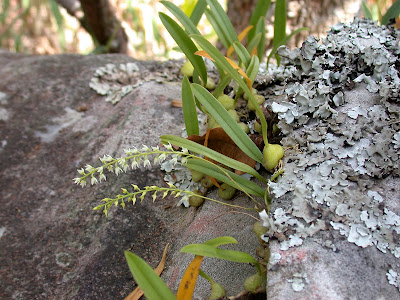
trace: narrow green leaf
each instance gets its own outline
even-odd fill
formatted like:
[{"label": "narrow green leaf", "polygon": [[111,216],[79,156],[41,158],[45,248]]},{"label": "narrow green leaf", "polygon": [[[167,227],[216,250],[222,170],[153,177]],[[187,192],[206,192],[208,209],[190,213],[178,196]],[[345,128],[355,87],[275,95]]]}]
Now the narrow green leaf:
[{"label": "narrow green leaf", "polygon": [[251,58],[250,54],[248,51],[240,42],[236,41],[233,43],[233,47],[236,53],[240,60],[244,65],[246,69],[248,68]]},{"label": "narrow green leaf", "polygon": [[205,160],[193,159],[188,159],[186,166],[190,169],[198,171],[228,184],[245,192],[245,193],[257,196],[264,198],[265,190],[255,183],[228,170],[223,169],[223,170],[210,162]]},{"label": "narrow green leaf", "polygon": [[206,0],[198,0],[196,5],[191,15],[190,14],[190,18],[194,25],[197,26],[207,6]]},{"label": "narrow green leaf", "polygon": [[223,259],[229,261],[235,262],[248,263],[257,264],[256,260],[250,255],[244,252],[217,248],[209,245],[203,244],[191,244],[181,248],[180,252],[203,256],[216,258]]},{"label": "narrow green leaf", "polygon": [[[286,0],[276,0],[275,7],[275,12],[274,17],[275,15],[274,24],[274,30],[273,45],[274,49],[286,36],[286,16],[287,12],[286,7]],[[279,57],[277,57],[278,64],[279,66]]]},{"label": "narrow green leaf", "polygon": [[162,22],[167,30],[186,56],[200,76],[205,85],[207,81],[207,72],[205,64],[202,58],[194,54],[198,49],[191,39],[181,27],[171,18],[160,11],[159,15]]},{"label": "narrow green leaf", "polygon": [[390,21],[391,19],[396,18],[399,16],[400,12],[400,0],[397,0],[397,1],[393,3],[382,18],[381,23],[383,25],[387,25]]},{"label": "narrow green leaf", "polygon": [[219,237],[212,239],[211,239],[203,243],[203,244],[208,245],[214,247],[216,247],[227,244],[236,244],[238,243],[236,239],[232,237],[228,236],[221,236],[223,237]]},{"label": "narrow green leaf", "polygon": [[214,97],[217,98],[223,93],[226,87],[230,82],[231,81],[231,77],[227,75],[219,77],[221,78],[217,86],[213,92]]},{"label": "narrow green leaf", "polygon": [[192,141],[186,139],[181,137],[170,135],[161,136],[161,143],[170,143],[177,146],[188,149],[188,150],[198,154],[203,155],[211,159],[229,167],[233,169],[242,171],[250,174],[257,178],[265,183],[267,183],[266,179],[258,173],[258,172],[248,165],[231,158],[211,149]]},{"label": "narrow green leaf", "polygon": [[255,144],[251,140],[248,136],[239,126],[217,99],[204,88],[197,84],[192,84],[192,89],[195,95],[198,100],[206,109],[209,113],[224,130],[240,149],[250,157],[259,162],[262,162],[262,153]]},{"label": "narrow green leaf", "polygon": [[[252,92],[249,88],[246,83],[236,69],[234,69],[221,53],[208,41],[203,37],[199,35],[190,35],[215,61],[215,63],[220,65],[227,73],[227,74],[233,78],[243,90],[243,91],[249,95],[250,100],[256,108],[256,112],[261,122],[264,143],[268,145],[267,132],[267,124],[263,113],[258,105],[256,100]],[[262,161],[262,154],[260,150],[252,142],[256,149],[253,148],[253,146],[250,146],[254,151],[255,156],[257,157],[256,161]],[[241,150],[251,157],[247,151],[243,149],[238,145]],[[226,132],[232,139],[236,142],[228,132]]]},{"label": "narrow green leaf", "polygon": [[175,296],[162,280],[146,262],[136,255],[130,252],[125,251],[125,256],[130,270],[135,280],[140,287],[143,291],[147,299],[152,300],[176,300]]},{"label": "narrow green leaf", "polygon": [[[213,27],[221,41],[227,49],[232,45],[234,41],[238,41],[238,38],[234,28],[226,13],[217,0],[206,0],[208,5],[209,5],[210,9],[206,10],[206,15]],[[213,23],[209,18],[210,16],[213,20]],[[220,37],[222,36],[224,40]]]},{"label": "narrow green leaf", "polygon": [[178,7],[172,3],[168,1],[160,1],[179,21],[183,26],[188,34],[200,34],[199,30],[196,27],[186,14]]},{"label": "narrow green leaf", "polygon": [[373,19],[372,16],[371,12],[368,7],[365,1],[362,1],[362,10],[365,18],[372,20]]},{"label": "narrow green leaf", "polygon": [[252,30],[248,33],[248,44],[254,37],[256,32],[255,30],[260,18],[266,19],[265,18],[265,17],[269,9],[271,2],[271,0],[258,0],[250,20],[250,25],[254,26]]},{"label": "narrow green leaf", "polygon": [[183,108],[182,106],[184,120],[186,129],[188,135],[199,135],[199,127],[196,108],[195,100],[193,95],[188,78],[185,75],[182,82],[182,102]]},{"label": "narrow green leaf", "polygon": [[266,33],[265,22],[265,18],[261,17],[258,22],[256,26],[256,34],[261,34],[260,42],[258,43],[257,50],[257,56],[261,62],[265,53],[266,41]]},{"label": "narrow green leaf", "polygon": [[259,61],[258,56],[253,56],[251,59],[248,69],[247,68],[246,73],[253,83],[258,73],[259,69]]},{"label": "narrow green leaf", "polygon": [[268,57],[267,61],[267,65],[268,65],[270,60],[272,57],[276,52],[279,47],[286,44],[293,36],[301,31],[309,30],[309,28],[305,27],[301,27],[303,28],[299,28],[292,32],[282,40],[275,46],[274,47]]},{"label": "narrow green leaf", "polygon": [[260,32],[258,32],[251,41],[252,42],[248,43],[247,49],[249,53],[252,53],[254,49],[258,47],[262,38],[262,33]]}]

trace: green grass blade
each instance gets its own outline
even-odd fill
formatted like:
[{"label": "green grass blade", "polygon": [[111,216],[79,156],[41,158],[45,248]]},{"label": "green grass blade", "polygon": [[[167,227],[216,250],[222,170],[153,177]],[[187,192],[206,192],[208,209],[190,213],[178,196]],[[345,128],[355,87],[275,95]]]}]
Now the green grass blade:
[{"label": "green grass blade", "polygon": [[198,154],[203,155],[211,159],[229,167],[233,169],[242,171],[250,174],[267,184],[267,180],[262,176],[254,169],[246,164],[231,158],[209,148],[197,143],[184,138],[172,135],[164,135],[160,137],[162,143],[170,143],[177,146],[188,149],[188,150]]},{"label": "green grass blade", "polygon": [[[228,75],[232,77],[238,84],[243,90],[243,91],[249,95],[250,100],[256,108],[256,112],[261,122],[263,137],[265,144],[268,144],[267,133],[267,124],[264,115],[256,101],[252,92],[249,88],[236,69],[234,69],[221,53],[208,41],[203,37],[199,35],[192,35],[191,37],[214,59],[216,64],[217,64],[226,71]],[[256,161],[262,160],[262,154],[260,150],[253,144],[257,150],[254,149],[254,155],[257,157]],[[253,157],[238,145],[246,154],[253,158]],[[227,132],[228,136],[230,134]],[[232,137],[231,138],[236,142]]]},{"label": "green grass blade", "polygon": [[390,21],[391,19],[396,18],[399,16],[400,12],[400,0],[397,0],[397,1],[393,3],[382,18],[381,23],[383,25],[387,25]]},{"label": "green grass blade", "polygon": [[125,256],[130,270],[135,280],[140,287],[143,291],[147,299],[152,300],[174,300],[178,299],[175,296],[162,280],[146,262],[142,259],[136,255],[130,252],[125,251]]},{"label": "green grass blade", "polygon": [[257,23],[256,28],[256,34],[261,34],[260,40],[257,47],[257,56],[261,62],[265,53],[266,39],[266,35],[265,18],[263,17],[261,17]]},{"label": "green grass blade", "polygon": [[207,6],[206,0],[198,0],[196,5],[191,15],[190,14],[190,18],[194,25],[197,26]]},{"label": "green grass blade", "polygon": [[257,33],[251,41],[252,42],[248,43],[247,49],[249,53],[252,53],[254,48],[257,48],[260,43],[262,37],[262,33],[258,32],[260,33]]},{"label": "green grass blade", "polygon": [[199,30],[196,27],[186,14],[178,7],[172,3],[168,1],[160,1],[179,21],[183,26],[188,34],[200,34]]},{"label": "green grass blade", "polygon": [[246,71],[247,76],[249,77],[253,83],[258,73],[259,69],[259,61],[258,56],[253,56],[251,59],[248,69]]},{"label": "green grass blade", "polygon": [[363,14],[366,19],[370,19],[371,20],[373,19],[372,16],[371,12],[368,7],[365,1],[362,1],[362,8]]},{"label": "green grass blade", "polygon": [[[286,36],[286,21],[287,15],[286,4],[286,0],[276,0],[275,8],[275,12],[274,17],[275,15],[274,24],[274,30],[273,45],[274,49]],[[279,66],[279,57],[277,57],[278,64]]]},{"label": "green grass blade", "polygon": [[231,77],[226,75],[227,76],[222,76],[221,75],[220,80],[217,86],[213,92],[214,97],[217,98],[221,95],[222,95],[226,87],[230,82],[231,81]]},{"label": "green grass blade", "polygon": [[188,135],[199,135],[199,126],[198,121],[195,101],[190,85],[188,78],[185,75],[182,82],[182,102],[183,108],[182,106],[184,120],[186,129]]},{"label": "green grass blade", "polygon": [[60,44],[62,49],[65,50],[66,46],[66,43],[64,31],[64,19],[62,15],[58,5],[54,0],[50,0],[50,3],[49,3],[52,14],[54,17],[56,21],[57,25],[58,36],[60,40]]},{"label": "green grass blade", "polygon": [[258,148],[251,140],[248,136],[239,126],[236,122],[230,115],[224,107],[220,104],[218,100],[203,87],[197,84],[192,84],[192,89],[195,95],[198,100],[206,109],[209,113],[224,130],[240,149],[250,157],[259,162],[262,162],[262,153]]},{"label": "green grass blade", "polygon": [[205,64],[201,57],[194,54],[198,49],[191,39],[181,27],[171,18],[160,11],[159,15],[162,22],[167,30],[191,63],[200,76],[205,85],[207,81],[207,72]]},{"label": "green grass blade", "polygon": [[235,238],[228,236],[221,236],[223,237],[219,237],[212,239],[211,239],[203,243],[205,245],[216,247],[227,244],[238,244],[237,240]]},{"label": "green grass blade", "polygon": [[228,170],[222,169],[210,162],[205,160],[193,159],[188,159],[186,166],[190,169],[192,169],[212,177],[216,179],[226,183],[236,188],[241,190],[246,193],[264,198],[265,190],[255,183]]},{"label": "green grass blade", "polygon": [[251,58],[250,54],[247,50],[240,42],[236,41],[233,43],[233,47],[236,53],[240,60],[244,65],[246,69],[247,69],[250,63]]},{"label": "green grass blade", "polygon": [[[209,5],[210,9],[206,10],[207,18],[211,17],[213,19],[213,23],[209,18],[209,20],[221,41],[227,49],[232,45],[234,41],[238,41],[238,38],[234,28],[226,13],[217,0],[206,0],[208,5]],[[223,37],[224,41],[220,38]]]},{"label": "green grass blade", "polygon": [[191,244],[181,248],[180,252],[209,257],[217,258],[225,260],[234,262],[247,263],[257,264],[256,260],[250,255],[244,252],[217,248],[209,245],[201,244]]},{"label": "green grass blade", "polygon": [[254,26],[250,31],[248,34],[248,43],[253,39],[256,33],[255,28],[258,23],[260,18],[266,19],[265,18],[265,17],[269,9],[271,2],[271,0],[258,0],[250,20],[250,25]]}]

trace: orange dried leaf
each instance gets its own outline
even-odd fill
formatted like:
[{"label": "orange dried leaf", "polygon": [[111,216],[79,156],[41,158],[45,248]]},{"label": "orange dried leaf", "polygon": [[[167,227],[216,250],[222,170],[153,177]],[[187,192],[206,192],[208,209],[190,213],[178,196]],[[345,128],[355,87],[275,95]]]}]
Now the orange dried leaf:
[{"label": "orange dried leaf", "polygon": [[171,104],[173,107],[177,107],[179,108],[183,107],[182,100],[173,100],[172,99]]},{"label": "orange dried leaf", "polygon": [[200,266],[202,262],[203,258],[203,256],[195,256],[195,257],[189,265],[185,272],[185,273],[181,281],[179,288],[178,287],[177,298],[179,300],[190,300],[192,297],[197,280],[199,274]]},{"label": "orange dried leaf", "polygon": [[[235,69],[239,72],[238,73],[244,77],[250,90],[252,89],[252,85],[251,81],[248,77],[246,73],[233,61],[227,57],[225,57],[225,58],[230,65]],[[206,51],[202,50],[198,51],[196,51],[195,54],[209,59],[213,61],[215,61]]]},{"label": "orange dried leaf", "polygon": [[[154,271],[160,276],[163,270],[164,270],[167,252],[169,245],[169,243],[168,243],[165,248],[163,253],[162,258],[160,262]],[[127,296],[124,300],[138,300],[142,297],[144,293],[140,288],[141,287],[137,287],[134,291]]]},{"label": "orange dried leaf", "polygon": [[[251,24],[250,26],[246,27],[238,36],[238,39],[240,43],[248,33],[253,27]],[[227,57],[230,57],[232,54],[234,50],[233,46],[231,45],[227,51]]]}]

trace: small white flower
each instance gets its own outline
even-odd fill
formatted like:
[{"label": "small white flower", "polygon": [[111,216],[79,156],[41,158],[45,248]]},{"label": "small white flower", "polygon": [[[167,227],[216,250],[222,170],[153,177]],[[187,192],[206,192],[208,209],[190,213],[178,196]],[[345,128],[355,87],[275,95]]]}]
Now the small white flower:
[{"label": "small white flower", "polygon": [[159,162],[161,163],[166,159],[167,155],[164,153],[163,153],[159,155],[158,158]]},{"label": "small white flower", "polygon": [[159,151],[159,147],[157,145],[156,147],[152,147],[152,151],[156,152]]},{"label": "small white flower", "polygon": [[173,151],[173,148],[171,144],[169,143],[163,146],[168,150]]},{"label": "small white flower", "polygon": [[102,180],[106,181],[106,177],[102,172],[99,177],[101,183]]},{"label": "small white flower", "polygon": [[120,174],[123,170],[118,166],[116,166],[115,169],[115,174],[118,175],[119,175],[119,172]]},{"label": "small white flower", "polygon": [[78,168],[78,173],[81,175],[85,175],[85,172],[83,168],[79,169]]},{"label": "small white flower", "polygon": [[103,173],[103,167],[98,167],[97,170],[98,173],[101,174]]},{"label": "small white flower", "polygon": [[146,158],[143,165],[146,169],[146,167],[151,167],[151,163],[150,163],[149,159]]},{"label": "small white flower", "polygon": [[98,181],[96,177],[92,175],[91,178],[91,185],[97,184],[98,182]]},{"label": "small white flower", "polygon": [[188,149],[184,148],[183,147],[181,151],[183,155],[184,153],[185,155],[189,154],[189,153]]},{"label": "small white flower", "polygon": [[86,164],[85,168],[86,172],[90,173],[93,169],[94,171],[94,169],[91,165],[87,164]]},{"label": "small white flower", "polygon": [[176,156],[171,159],[171,164],[174,166],[177,164],[178,160]]},{"label": "small white flower", "polygon": [[133,169],[137,169],[139,166],[138,162],[135,160],[133,160],[131,164],[131,168]]},{"label": "small white flower", "polygon": [[151,151],[149,147],[145,145],[143,145],[141,149],[142,152],[147,152]]}]

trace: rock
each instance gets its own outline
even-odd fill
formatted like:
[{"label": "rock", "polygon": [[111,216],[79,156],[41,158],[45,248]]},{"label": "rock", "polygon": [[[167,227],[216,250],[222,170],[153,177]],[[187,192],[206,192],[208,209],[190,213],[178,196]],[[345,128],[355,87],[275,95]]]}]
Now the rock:
[{"label": "rock", "polygon": [[[78,176],[77,169],[88,163],[97,167],[100,163],[98,158],[108,154],[117,157],[123,155],[123,148],[159,145],[161,134],[180,135],[184,124],[181,109],[172,107],[171,99],[180,99],[181,87],[178,75],[181,62],[158,63],[137,61],[122,55],[84,56],[74,55],[32,56],[0,52],[0,63],[0,202],[1,206],[0,233],[0,299],[120,299],[126,296],[136,287],[124,257],[124,250],[132,251],[156,268],[166,244],[171,242],[164,279],[176,291],[179,280],[178,271],[181,275],[194,255],[179,253],[180,248],[190,243],[198,243],[223,235],[233,235],[241,245],[232,247],[254,254],[257,246],[256,237],[251,233],[252,219],[238,214],[228,214],[233,209],[208,202],[200,209],[176,207],[178,200],[172,197],[153,202],[150,197],[132,207],[110,209],[108,218],[100,211],[93,211],[103,198],[114,196],[132,183],[142,187],[148,185],[166,186],[159,166],[122,173],[118,176],[107,176],[107,181],[96,186],[83,188],[74,184],[72,179]],[[204,268],[216,280],[223,283],[230,295],[240,292],[245,278],[254,272],[254,268],[245,264],[229,263],[219,260],[205,259]],[[210,293],[210,284],[201,279],[196,290],[196,298],[205,299]],[[249,205],[248,199],[242,198],[242,205]]]}]

